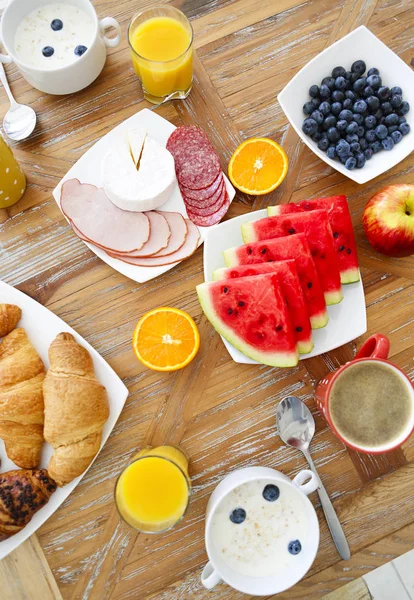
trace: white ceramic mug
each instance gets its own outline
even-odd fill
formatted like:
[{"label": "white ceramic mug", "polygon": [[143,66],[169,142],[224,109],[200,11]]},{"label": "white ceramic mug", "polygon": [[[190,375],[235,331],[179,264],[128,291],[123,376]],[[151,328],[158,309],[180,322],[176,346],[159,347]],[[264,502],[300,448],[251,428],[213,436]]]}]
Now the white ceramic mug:
[{"label": "white ceramic mug", "polygon": [[[312,471],[304,470],[298,473],[293,480],[273,469],[265,467],[249,467],[232,472],[216,487],[208,502],[206,513],[205,538],[206,548],[209,560],[202,573],[201,581],[205,588],[211,589],[223,581],[238,591],[256,596],[277,594],[293,586],[304,576],[311,566],[317,553],[319,542],[319,525],[316,513],[312,504],[306,496],[318,488],[318,479]],[[301,556],[297,569],[279,573],[275,576],[259,577],[254,577],[242,575],[229,567],[218,554],[213,545],[210,534],[213,516],[221,501],[235,488],[245,483],[261,479],[275,484],[279,482],[292,487],[296,493],[305,495],[303,499],[309,526],[305,552],[302,551]]]},{"label": "white ceramic mug", "polygon": [[[108,47],[115,47],[119,45],[121,37],[121,29],[119,23],[110,16],[99,21],[93,6],[89,0],[69,0],[69,3],[82,10],[92,18],[94,25],[94,36],[87,52],[72,64],[52,69],[42,69],[33,67],[23,63],[16,57],[14,50],[14,39],[17,27],[28,13],[38,8],[51,3],[51,0],[32,0],[28,1],[16,0],[11,0],[3,13],[0,25],[0,40],[8,54],[0,54],[0,61],[5,64],[14,62],[26,80],[35,88],[48,94],[59,95],[74,93],[90,85],[99,75],[105,65]],[[113,39],[106,37],[105,30],[110,27],[115,27],[117,34]]]}]

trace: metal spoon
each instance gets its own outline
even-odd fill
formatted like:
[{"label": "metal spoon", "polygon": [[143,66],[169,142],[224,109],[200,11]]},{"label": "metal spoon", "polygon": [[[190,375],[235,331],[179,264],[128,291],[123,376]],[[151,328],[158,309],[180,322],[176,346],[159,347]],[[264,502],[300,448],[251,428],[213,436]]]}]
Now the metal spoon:
[{"label": "metal spoon", "polygon": [[319,477],[309,451],[309,446],[315,432],[315,423],[312,415],[307,406],[298,398],[294,396],[288,396],[279,403],[277,410],[277,425],[280,437],[287,445],[301,450],[306,458],[311,470],[315,473],[319,480],[318,493],[328,526],[337,549],[342,559],[347,560],[352,556],[343,530],[330,499]]},{"label": "metal spoon", "polygon": [[0,79],[10,100],[11,106],[9,110],[6,114],[3,121],[3,127],[6,134],[9,138],[16,141],[20,141],[30,136],[36,125],[36,120],[37,120],[35,111],[29,106],[18,104],[15,100],[9,86],[3,65],[0,61]]},{"label": "metal spoon", "polygon": [[149,110],[153,111],[162,105],[171,100],[179,99],[184,100],[186,96],[185,96],[183,91],[176,91],[163,98],[163,99],[160,103],[153,105]]}]

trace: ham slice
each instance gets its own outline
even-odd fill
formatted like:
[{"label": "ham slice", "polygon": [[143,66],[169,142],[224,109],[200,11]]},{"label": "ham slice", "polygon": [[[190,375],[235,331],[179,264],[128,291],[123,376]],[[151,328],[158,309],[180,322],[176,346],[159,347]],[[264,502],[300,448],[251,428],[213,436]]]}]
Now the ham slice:
[{"label": "ham slice", "polygon": [[185,241],[181,248],[175,252],[167,256],[156,256],[145,258],[134,258],[126,256],[127,255],[119,256],[115,255],[108,251],[107,254],[112,257],[132,265],[144,267],[153,267],[162,266],[179,262],[193,254],[197,249],[200,236],[199,230],[190,220],[185,219],[188,231]]},{"label": "ham slice", "polygon": [[[150,237],[141,250],[131,252],[126,255],[130,257],[146,257],[151,256],[162,250],[166,250],[169,244],[171,237],[172,231],[166,218],[165,215],[155,211],[144,212],[150,223]],[[122,253],[115,252],[112,254],[122,255]],[[184,242],[185,236],[183,236],[183,244]]]},{"label": "ham slice", "polygon": [[182,247],[186,240],[188,230],[185,218],[179,213],[161,211],[157,211],[164,216],[167,221],[171,231],[171,235],[167,247],[166,247],[155,254],[156,257],[167,256],[176,252]]},{"label": "ham slice", "polygon": [[121,210],[112,203],[106,195],[103,189],[99,189],[89,184],[82,184],[76,179],[72,179],[65,182],[62,187],[60,203],[62,211],[74,227],[75,231],[81,233],[83,237],[100,247],[110,251],[127,253],[140,250],[149,239],[150,235],[150,225],[149,220],[145,214],[137,212],[129,212]]}]

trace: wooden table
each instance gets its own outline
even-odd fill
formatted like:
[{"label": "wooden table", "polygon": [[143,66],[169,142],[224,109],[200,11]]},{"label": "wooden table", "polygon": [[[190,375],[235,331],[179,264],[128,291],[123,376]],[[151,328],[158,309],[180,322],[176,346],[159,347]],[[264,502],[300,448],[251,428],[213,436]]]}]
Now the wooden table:
[{"label": "wooden table", "polygon": [[[200,586],[200,571],[206,560],[203,537],[204,514],[208,498],[216,484],[231,470],[248,465],[266,465],[292,476],[306,465],[300,453],[282,445],[275,428],[275,405],[285,394],[294,393],[305,399],[316,417],[317,431],[311,452],[350,542],[353,557],[347,562],[339,560],[320,509],[321,543],[317,558],[307,578],[279,598],[315,600],[413,547],[414,539],[414,437],[401,449],[385,456],[364,456],[346,450],[322,421],[313,401],[314,384],[326,373],[353,356],[358,345],[372,333],[381,332],[391,337],[391,359],[413,377],[414,292],[413,277],[414,258],[389,259],[374,252],[362,235],[361,214],[366,201],[384,185],[401,182],[414,183],[414,167],[412,156],[368,185],[359,186],[328,167],[298,140],[276,100],[277,93],[308,60],[357,26],[365,24],[408,63],[414,65],[414,8],[412,0],[188,0],[176,3],[193,22],[197,53],[194,88],[186,103],[172,103],[158,112],[176,124],[194,122],[207,129],[225,165],[238,142],[251,136],[270,136],[283,145],[291,163],[285,183],[269,197],[255,199],[238,194],[228,216],[232,217],[274,203],[342,193],[348,195],[357,237],[368,315],[368,331],[361,339],[320,357],[302,361],[292,370],[234,364],[200,309],[194,289],[202,280],[202,249],[181,265],[150,283],[138,285],[106,266],[74,235],[58,209],[50,192],[72,164],[99,138],[124,119],[146,106],[129,58],[125,36],[120,47],[111,51],[103,74],[89,89],[70,97],[51,97],[33,90],[13,68],[6,68],[18,100],[32,105],[39,117],[39,126],[31,139],[14,147],[28,176],[29,188],[22,201],[7,211],[0,211],[0,277],[41,302],[84,336],[105,358],[129,387],[130,397],[115,429],[91,470],[59,510],[32,539],[1,563],[0,586],[8,599],[133,599],[182,600],[212,598],[235,600],[245,598],[222,584],[211,595]],[[113,500],[115,478],[140,446],[161,443],[180,444],[190,455],[194,494],[185,521],[169,533],[158,536],[140,535],[120,522]],[[185,309],[195,318],[201,332],[201,348],[196,360],[184,370],[170,374],[154,373],[140,366],[131,349],[131,336],[136,321],[144,312],[163,303]],[[125,29],[134,11],[152,3],[123,0],[95,0],[99,16],[114,15]],[[6,111],[5,94],[1,94],[0,115]]]}]

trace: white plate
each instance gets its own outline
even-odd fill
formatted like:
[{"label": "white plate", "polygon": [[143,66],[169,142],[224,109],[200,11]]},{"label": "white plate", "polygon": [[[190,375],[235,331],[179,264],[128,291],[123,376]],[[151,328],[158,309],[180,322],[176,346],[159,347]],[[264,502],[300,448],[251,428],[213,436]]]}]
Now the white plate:
[{"label": "white plate", "polygon": [[[59,183],[52,193],[60,209],[60,191],[63,183],[68,179],[77,178],[82,183],[88,183],[102,188],[101,168],[103,160],[108,150],[126,133],[129,128],[146,128],[151,137],[165,146],[170,135],[177,128],[168,121],[149,109],[143,109],[116,127],[92,146],[74,165]],[[158,267],[142,267],[131,265],[110,257],[102,250],[85,242],[88,247],[100,258],[110,266],[127,277],[139,283],[144,283],[166,272],[176,266],[180,262]],[[185,206],[177,184],[170,198],[159,210],[178,212],[187,217]],[[235,191],[227,177],[224,175],[227,191],[232,202],[235,195]],[[205,232],[210,228],[199,227],[200,235],[200,244],[204,241]]]},{"label": "white plate", "polygon": [[[362,281],[342,286],[344,299],[339,304],[327,307],[329,317],[329,321],[326,327],[312,331],[314,343],[314,348],[310,354],[299,355],[301,360],[322,354],[345,344],[365,333],[367,329],[365,300]],[[241,225],[245,222],[267,217],[267,210],[265,209],[242,215],[217,225],[206,236],[204,246],[204,273],[205,281],[212,281],[212,271],[225,266],[222,252],[228,248],[244,245],[241,233]],[[222,337],[224,343],[233,360],[238,363],[251,364],[259,364],[242,353]]]},{"label": "white plate", "polygon": [[[103,429],[101,449],[106,442],[119,417],[128,395],[128,390],[113,370],[106,362],[88,343],[63,321],[57,316],[28,296],[5,283],[0,280],[0,301],[4,303],[15,304],[22,309],[22,319],[17,326],[25,329],[31,342],[38,352],[47,370],[49,366],[48,353],[49,346],[58,334],[62,332],[69,332],[73,334],[77,341],[88,350],[92,358],[97,378],[107,390],[110,410],[110,416]],[[27,526],[20,532],[4,541],[0,541],[0,561],[29,537],[53,514],[79,483],[85,473],[62,488],[57,488],[46,505],[36,513]],[[6,455],[3,441],[0,438],[1,473],[19,468]],[[53,451],[51,446],[45,442],[43,446],[40,468],[46,468]]]},{"label": "white plate", "polygon": [[[302,68],[277,97],[279,102],[288,119],[304,143],[322,160],[347,177],[360,184],[366,183],[399,163],[414,150],[414,73],[411,68],[364,26],[361,26],[323,51]],[[315,84],[319,85],[323,78],[330,75],[333,68],[341,65],[349,71],[353,62],[359,59],[365,60],[368,69],[372,67],[378,67],[383,83],[390,88],[397,85],[403,89],[403,98],[410,103],[411,109],[405,116],[411,127],[411,132],[402,139],[391,151],[381,151],[373,156],[362,169],[347,170],[342,163],[329,159],[302,130],[302,123],[306,117],[303,112],[303,106],[310,98],[308,92],[311,85]]]}]

